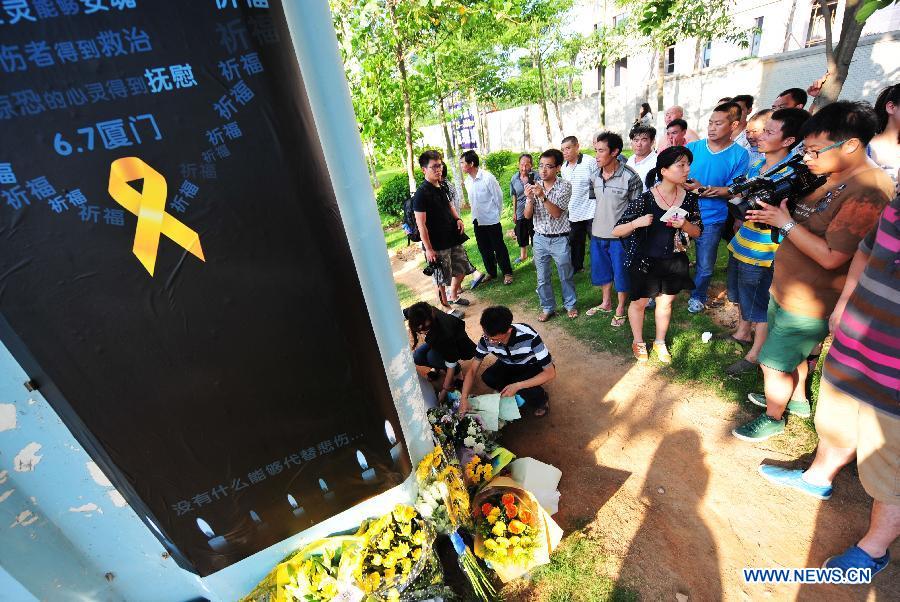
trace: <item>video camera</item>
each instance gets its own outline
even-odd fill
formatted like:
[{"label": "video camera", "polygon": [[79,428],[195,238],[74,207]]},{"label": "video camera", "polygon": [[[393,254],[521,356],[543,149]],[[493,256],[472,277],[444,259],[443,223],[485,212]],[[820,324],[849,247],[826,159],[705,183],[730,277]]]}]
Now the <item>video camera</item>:
[{"label": "video camera", "polygon": [[[793,171],[777,179],[772,176],[761,175],[749,179],[744,176],[737,177],[728,189],[729,195],[741,198],[729,200],[729,209],[734,218],[743,221],[747,211],[766,204],[778,206],[786,197],[789,209],[792,213],[798,200],[823,185],[827,179],[826,175],[814,175],[804,163],[802,155],[797,154],[785,163],[778,171],[793,167]],[[773,242],[778,242],[777,228],[769,226]]]}]

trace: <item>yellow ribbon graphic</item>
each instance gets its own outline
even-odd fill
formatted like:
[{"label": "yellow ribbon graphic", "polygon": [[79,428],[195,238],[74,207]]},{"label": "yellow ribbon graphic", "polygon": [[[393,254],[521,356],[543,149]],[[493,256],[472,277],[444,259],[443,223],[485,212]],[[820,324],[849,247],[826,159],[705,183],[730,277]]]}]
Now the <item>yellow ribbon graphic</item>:
[{"label": "yellow ribbon graphic", "polygon": [[[133,248],[134,254],[153,277],[159,242],[160,234],[166,236],[199,259],[205,262],[198,234],[165,211],[167,195],[167,185],[164,177],[141,159],[136,157],[126,157],[114,161],[111,166],[108,191],[114,200],[131,213],[138,217]],[[127,183],[139,179],[143,179],[143,188],[140,194]]]}]

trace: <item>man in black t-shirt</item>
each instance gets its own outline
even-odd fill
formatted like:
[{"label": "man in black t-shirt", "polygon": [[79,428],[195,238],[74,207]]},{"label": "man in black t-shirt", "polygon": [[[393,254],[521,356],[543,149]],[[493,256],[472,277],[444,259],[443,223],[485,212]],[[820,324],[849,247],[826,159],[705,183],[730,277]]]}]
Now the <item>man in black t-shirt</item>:
[{"label": "man in black t-shirt", "polygon": [[462,281],[465,276],[475,272],[461,244],[468,238],[464,233],[464,224],[451,201],[447,190],[441,183],[443,164],[441,152],[430,150],[420,154],[419,163],[425,175],[425,180],[416,191],[412,199],[412,205],[427,261],[434,267],[433,278],[439,290],[439,297],[444,287],[450,287],[446,294],[446,299],[450,304],[469,305],[469,301],[460,296]]}]

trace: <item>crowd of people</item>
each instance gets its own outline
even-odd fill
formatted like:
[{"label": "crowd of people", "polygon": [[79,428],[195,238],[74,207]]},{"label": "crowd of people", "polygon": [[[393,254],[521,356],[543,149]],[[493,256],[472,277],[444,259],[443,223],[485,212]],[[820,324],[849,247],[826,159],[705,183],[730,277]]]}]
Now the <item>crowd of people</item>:
[{"label": "crowd of people", "polygon": [[[896,189],[900,159],[900,83],[882,90],[875,103],[836,101],[811,114],[805,108],[807,94],[801,89],[784,90],[767,109],[754,112],[754,99],[750,94],[721,99],[709,116],[705,139],[688,127],[681,106],[665,111],[666,127],[659,141],[646,105],[628,135],[634,153],[625,161],[623,137],[607,130],[592,135],[593,159],[581,152],[577,136],[565,136],[559,148],[542,151],[535,171],[533,156],[523,152],[509,184],[519,256],[511,263],[502,228],[503,194],[496,177],[482,168],[476,151],[466,151],[460,161],[484,272],[476,272],[464,250],[465,232],[439,151],[426,151],[419,159],[426,179],[412,198],[416,221],[442,305],[469,304],[461,295],[464,276],[474,274],[472,289],[502,274],[504,285],[513,282],[513,265],[527,261],[530,246],[537,275],[538,323],[557,315],[557,296],[551,280],[551,263],[556,265],[564,312],[570,320],[580,317],[574,278],[585,269],[586,246],[597,304],[585,310],[588,319],[605,313],[614,328],[630,323],[633,355],[641,363],[653,355],[665,365],[673,361],[665,341],[674,303],[686,291],[688,311],[694,315],[709,308],[709,288],[721,244],[728,247],[727,298],[739,308],[736,329],[720,336],[747,349],[743,357],[725,370],[732,375],[761,370],[765,389],[747,398],[765,411],[731,432],[741,440],[756,442],[784,433],[787,413],[806,418],[813,414],[806,388],[810,362],[831,332],[834,338],[825,361],[815,420],[820,442],[814,462],[805,472],[761,464],[760,474],[773,483],[828,500],[837,471],[856,458],[863,487],[875,499],[868,532],[854,547],[828,560],[827,567],[883,569],[889,561],[888,545],[900,534],[900,197]],[[480,375],[484,384],[506,396],[519,395],[538,417],[546,415],[550,406],[545,385],[557,376],[551,355],[535,328],[515,320],[507,307],[490,307],[481,314],[481,340],[471,341],[460,318],[425,302],[406,309],[419,374],[434,382],[442,402],[450,390],[461,390],[461,413],[487,354],[498,360]],[[655,332],[651,343],[644,340],[644,316],[649,308],[655,313]],[[750,204],[734,185],[755,181]]]}]

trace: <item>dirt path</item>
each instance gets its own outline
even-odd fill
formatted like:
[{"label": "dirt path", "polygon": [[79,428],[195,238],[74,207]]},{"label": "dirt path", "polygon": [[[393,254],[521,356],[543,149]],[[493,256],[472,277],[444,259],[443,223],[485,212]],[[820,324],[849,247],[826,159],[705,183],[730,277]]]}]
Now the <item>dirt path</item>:
[{"label": "dirt path", "polygon": [[[873,586],[745,585],[740,570],[745,567],[819,567],[827,557],[854,543],[866,528],[870,500],[859,483],[855,468],[845,469],[837,479],[833,498],[827,503],[768,485],[756,472],[762,460],[791,465],[809,463],[779,451],[775,445],[742,443],[729,433],[735,425],[753,415],[746,408],[720,399],[708,391],[668,382],[652,365],[638,365],[630,358],[592,351],[552,322],[538,324],[535,316],[514,310],[518,319],[538,328],[554,358],[559,376],[549,387],[552,409],[547,419],[526,418],[505,427],[503,444],[519,456],[532,456],[562,469],[560,510],[554,517],[567,532],[580,528],[599,537],[610,559],[606,567],[609,577],[638,592],[642,600],[674,600],[679,592],[692,600],[900,600],[900,563],[896,562],[877,577]],[[420,275],[417,262],[393,258],[394,277],[425,299],[434,300],[429,281]],[[485,304],[469,294],[472,305],[466,309],[468,330],[475,341],[479,333],[477,318]],[[539,593],[523,587],[516,596],[522,600],[541,600]],[[892,556],[900,559],[900,545],[894,544]]]}]

